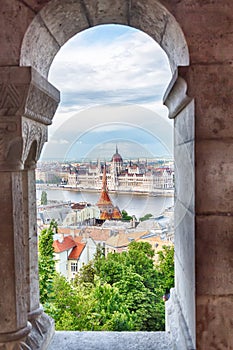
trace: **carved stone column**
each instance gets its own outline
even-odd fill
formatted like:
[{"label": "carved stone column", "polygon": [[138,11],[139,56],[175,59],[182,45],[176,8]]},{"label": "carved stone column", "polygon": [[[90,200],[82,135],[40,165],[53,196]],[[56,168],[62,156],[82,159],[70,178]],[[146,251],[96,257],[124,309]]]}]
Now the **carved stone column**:
[{"label": "carved stone column", "polygon": [[0,259],[1,277],[0,300],[4,302],[0,303],[0,349],[45,349],[53,329],[53,321],[44,313],[39,303],[38,264],[37,253],[36,201],[34,169],[44,143],[47,139],[47,127],[51,122],[59,101],[59,92],[34,70],[28,67],[5,67],[0,69],[0,178],[1,182],[0,191],[0,244],[1,252]]}]

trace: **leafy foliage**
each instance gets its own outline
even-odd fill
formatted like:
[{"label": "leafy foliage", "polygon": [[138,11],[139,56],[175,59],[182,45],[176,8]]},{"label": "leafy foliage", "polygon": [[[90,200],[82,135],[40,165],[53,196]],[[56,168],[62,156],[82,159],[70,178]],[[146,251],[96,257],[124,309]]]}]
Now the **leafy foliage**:
[{"label": "leafy foliage", "polygon": [[163,288],[164,292],[165,293],[169,293],[170,289],[175,286],[174,285],[174,246],[163,246],[163,250],[158,252],[159,257],[158,266],[157,264],[158,277],[158,281],[160,288]]},{"label": "leafy foliage", "polygon": [[149,220],[152,216],[153,218],[153,215],[149,213],[147,215],[146,213],[143,217],[139,218],[139,221],[144,221]]},{"label": "leafy foliage", "polygon": [[[74,330],[87,331],[93,330],[98,331],[102,330],[113,331],[155,331],[164,329],[164,304],[162,297],[164,290],[168,285],[168,283],[161,285],[166,282],[166,274],[171,264],[171,253],[169,249],[164,251],[160,254],[160,263],[155,269],[154,260],[154,251],[149,243],[141,242],[131,242],[127,252],[117,253],[110,253],[105,257],[101,248],[98,249],[94,260],[83,267],[72,284],[68,282],[65,278],[57,274],[53,275],[53,288],[49,289],[51,293],[42,293],[44,299],[49,298],[46,306],[46,310],[55,320],[57,330]],[[45,281],[42,285],[42,290],[45,286]],[[48,285],[46,285],[46,292],[48,289]],[[169,272],[169,277],[173,274]]]},{"label": "leafy foliage", "polygon": [[48,229],[42,230],[39,237],[39,271],[40,293],[40,300],[43,305],[50,300],[51,294],[53,287],[53,280],[55,273],[55,264],[53,246],[53,236],[56,231],[57,233],[57,223],[53,220],[52,220]]},{"label": "leafy foliage", "polygon": [[122,209],[121,215],[122,213],[122,220],[126,221],[130,221],[134,218],[132,216],[128,215],[127,211],[123,210]]}]

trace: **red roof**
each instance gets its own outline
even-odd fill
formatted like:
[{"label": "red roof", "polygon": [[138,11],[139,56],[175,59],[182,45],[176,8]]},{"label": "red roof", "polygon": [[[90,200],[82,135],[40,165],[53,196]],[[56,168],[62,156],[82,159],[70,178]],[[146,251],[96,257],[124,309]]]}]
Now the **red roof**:
[{"label": "red roof", "polygon": [[97,203],[97,205],[98,207],[102,205],[111,204],[113,206],[110,198],[107,191],[106,190],[102,190],[101,195]]},{"label": "red roof", "polygon": [[56,253],[60,253],[64,251],[66,251],[76,246],[76,244],[72,238],[73,237],[65,237],[62,242],[60,242],[57,240],[53,242],[53,246],[55,254]]},{"label": "red roof", "polygon": [[112,214],[112,218],[115,219],[122,219],[122,215],[118,207],[114,207],[113,213]]},{"label": "red roof", "polygon": [[73,249],[70,254],[68,258],[69,260],[73,259],[71,260],[77,260],[80,256],[84,248],[85,248],[86,244],[82,243],[77,243],[79,244],[75,247]]},{"label": "red roof", "polygon": [[111,217],[112,215],[106,211],[102,211],[100,214],[100,219],[102,220],[106,220],[111,219]]}]

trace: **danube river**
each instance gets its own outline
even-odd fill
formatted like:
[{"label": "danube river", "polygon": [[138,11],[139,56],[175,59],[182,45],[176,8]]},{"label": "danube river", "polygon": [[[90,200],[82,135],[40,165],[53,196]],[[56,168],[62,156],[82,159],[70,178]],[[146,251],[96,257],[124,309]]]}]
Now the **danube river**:
[{"label": "danube river", "polygon": [[[173,205],[174,200],[173,197],[162,197],[158,196],[154,197],[145,195],[117,193],[111,193],[110,196],[114,205],[117,205],[121,211],[124,209],[131,215],[135,215],[137,219],[145,214],[150,213],[154,216],[160,215],[165,209]],[[79,192],[60,189],[46,189],[47,195],[48,200],[79,202],[83,201],[95,204],[98,200],[100,193],[87,192],[83,191]],[[37,190],[37,198],[39,201],[41,194],[42,190]]]}]

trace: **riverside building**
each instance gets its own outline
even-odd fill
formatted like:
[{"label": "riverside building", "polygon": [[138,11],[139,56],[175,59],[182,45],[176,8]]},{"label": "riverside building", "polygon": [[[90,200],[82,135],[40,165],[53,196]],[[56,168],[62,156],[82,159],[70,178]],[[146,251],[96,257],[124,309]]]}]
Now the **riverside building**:
[{"label": "riverside building", "polygon": [[116,145],[116,152],[112,157],[110,162],[103,167],[99,161],[98,161],[96,165],[90,164],[86,164],[86,166],[81,166],[74,167],[70,170],[70,174],[68,176],[68,181],[67,185],[70,187],[79,188],[86,188],[101,189],[104,167],[106,170],[107,186],[110,191],[118,191],[149,192],[156,192],[159,190],[166,192],[172,191],[174,187],[174,172],[173,165],[165,166],[148,165],[146,161],[144,163],[128,161],[130,162],[124,162],[122,156],[118,153],[118,148]]}]

